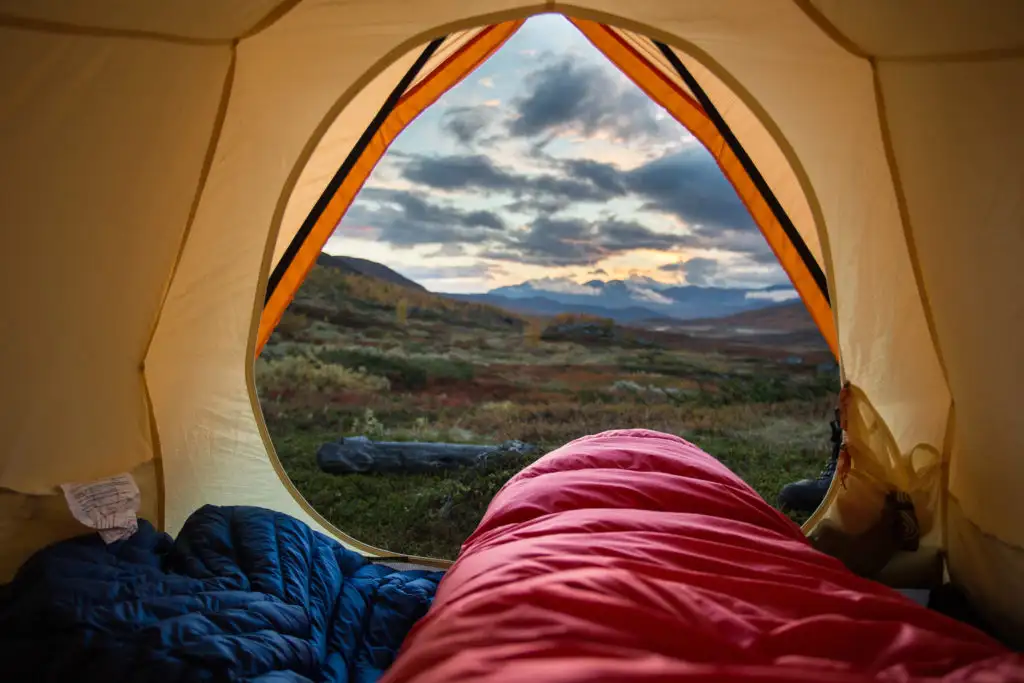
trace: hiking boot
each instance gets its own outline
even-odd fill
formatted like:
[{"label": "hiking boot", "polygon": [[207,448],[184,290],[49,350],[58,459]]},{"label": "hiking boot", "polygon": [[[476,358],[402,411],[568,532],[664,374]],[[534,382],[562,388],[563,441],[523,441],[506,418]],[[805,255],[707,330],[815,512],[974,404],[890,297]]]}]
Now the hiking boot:
[{"label": "hiking boot", "polygon": [[828,490],[837,468],[843,437],[839,419],[839,413],[838,408],[835,412],[835,420],[830,423],[832,432],[831,436],[832,450],[829,460],[816,479],[806,479],[785,485],[778,496],[779,507],[784,511],[792,511],[812,513],[819,507]]}]

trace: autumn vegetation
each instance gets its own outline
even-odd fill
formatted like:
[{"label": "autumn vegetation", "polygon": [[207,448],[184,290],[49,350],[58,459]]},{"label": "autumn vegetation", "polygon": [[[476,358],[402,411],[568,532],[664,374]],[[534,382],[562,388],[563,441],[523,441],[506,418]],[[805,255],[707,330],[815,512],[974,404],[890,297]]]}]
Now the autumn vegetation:
[{"label": "autumn vegetation", "polygon": [[[836,378],[810,367],[786,364],[770,357],[691,350],[685,340],[663,335],[638,341],[634,334],[572,339],[573,326],[615,326],[611,320],[581,316],[527,318],[490,306],[451,300],[381,280],[316,266],[256,364],[257,387],[270,433],[286,472],[309,502],[337,527],[370,544],[412,554],[453,558],[499,487],[530,460],[579,436],[609,429],[641,427],[671,432],[692,440],[731,467],[772,503],[784,482],[816,474],[828,452],[828,417],[835,400]],[[540,446],[537,454],[490,462],[482,467],[425,475],[328,475],[317,470],[314,453],[323,442],[353,435],[400,440],[494,443],[514,438]],[[553,325],[561,331],[556,341],[547,340]]]}]

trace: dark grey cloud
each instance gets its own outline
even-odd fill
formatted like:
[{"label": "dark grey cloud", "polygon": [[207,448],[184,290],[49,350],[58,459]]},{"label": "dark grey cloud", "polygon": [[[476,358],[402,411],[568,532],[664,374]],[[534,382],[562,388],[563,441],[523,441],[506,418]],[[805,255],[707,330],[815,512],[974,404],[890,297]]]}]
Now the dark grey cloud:
[{"label": "dark grey cloud", "polygon": [[707,229],[749,229],[755,227],[751,217],[732,185],[724,176],[714,159],[704,148],[693,145],[645,164],[629,173],[627,183],[631,190],[648,200],[648,207],[676,215],[691,225],[697,225]]},{"label": "dark grey cloud", "polygon": [[573,202],[567,198],[561,197],[543,197],[531,196],[519,199],[508,204],[504,205],[503,209],[512,212],[536,216],[541,215],[554,215],[572,206]]},{"label": "dark grey cloud", "polygon": [[688,225],[688,232],[679,236],[678,246],[741,252],[759,263],[772,264],[776,259],[732,185],[725,177],[712,156],[702,147],[694,145],[661,157],[629,171],[624,171],[613,165],[591,160],[571,160],[563,164],[566,173],[573,177],[585,179],[605,191],[608,199],[626,194],[640,198],[645,209],[675,216]]},{"label": "dark grey cloud", "polygon": [[568,177],[588,182],[606,193],[609,197],[623,195],[628,191],[627,176],[623,171],[616,166],[588,159],[573,159],[563,162],[564,171]]},{"label": "dark grey cloud", "polygon": [[479,141],[484,134],[496,119],[498,114],[494,107],[475,106],[452,107],[447,110],[442,117],[440,125],[442,130],[451,134],[456,140],[465,145],[469,146]]},{"label": "dark grey cloud", "polygon": [[411,159],[402,167],[402,174],[405,179],[431,188],[447,190],[487,190],[509,194],[520,199],[530,199],[536,201],[553,199],[559,202],[602,201],[610,198],[609,190],[593,181],[590,176],[582,175],[579,179],[563,175],[547,174],[522,174],[497,165],[486,155],[449,155],[445,156],[425,156]]},{"label": "dark grey cloud", "polygon": [[669,126],[667,120],[657,118],[658,106],[636,87],[616,78],[612,70],[593,64],[580,63],[577,59],[568,56],[556,59],[549,59],[525,78],[526,94],[511,101],[515,116],[508,123],[509,132],[515,136],[528,137],[546,136],[567,129],[578,129],[588,136],[603,131],[614,138],[626,140],[649,137],[663,137],[667,134],[680,132],[677,125]]},{"label": "dark grey cloud", "polygon": [[[561,265],[593,263],[603,256],[633,249],[666,249],[681,247],[724,250],[744,254],[756,263],[774,263],[774,256],[736,193],[706,149],[694,146],[662,157],[628,171],[611,164],[585,159],[551,160],[556,173],[529,174],[498,164],[485,155],[407,156],[398,169],[403,178],[424,187],[423,195],[433,190],[492,193],[513,198],[499,210],[466,211],[426,201],[421,195],[406,191],[365,189],[359,197],[378,201],[376,208],[362,208],[375,214],[371,217],[358,214],[349,220],[379,227],[382,239],[401,245],[461,241],[476,244],[494,243],[494,253],[506,258],[521,252],[534,261]],[[641,199],[646,210],[677,217],[687,224],[687,230],[671,235],[651,230],[648,226],[607,214],[599,221],[587,222],[561,216],[561,212],[583,203],[600,203],[627,196]],[[507,211],[535,217],[527,237],[507,237],[501,213]],[[565,234],[570,225],[586,225],[589,232],[568,240]],[[487,232],[503,232],[502,237]]]},{"label": "dark grey cloud", "polygon": [[719,273],[720,265],[718,261],[713,259],[696,257],[685,262],[683,272],[685,275],[687,283],[692,285],[703,286],[710,285],[713,278]]},{"label": "dark grey cloud", "polygon": [[423,156],[410,159],[402,168],[402,174],[405,179],[431,188],[453,190],[487,189],[514,192],[523,185],[523,177],[494,165],[485,155],[451,155],[447,156]]},{"label": "dark grey cloud", "polygon": [[587,221],[575,218],[561,218],[541,217],[532,222],[527,229],[509,234],[507,239],[488,250],[484,255],[488,258],[547,266],[573,266],[592,265],[605,258],[639,248],[663,250],[671,249],[677,245],[679,237],[656,232],[636,222],[616,220]]},{"label": "dark grey cloud", "polygon": [[431,203],[414,193],[408,191],[378,188],[364,188],[339,225],[342,230],[348,226],[371,227],[377,231],[379,239],[396,246],[410,247],[421,244],[471,243],[479,244],[496,239],[495,235],[503,234],[505,227],[504,220],[494,212],[481,210],[466,211],[455,208]]}]

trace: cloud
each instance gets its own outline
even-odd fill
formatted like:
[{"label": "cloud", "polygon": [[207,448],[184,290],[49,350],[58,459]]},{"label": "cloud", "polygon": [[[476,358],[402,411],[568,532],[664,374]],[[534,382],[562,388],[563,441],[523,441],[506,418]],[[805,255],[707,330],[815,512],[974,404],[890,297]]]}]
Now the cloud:
[{"label": "cloud", "polygon": [[602,134],[617,140],[657,137],[679,132],[678,126],[669,127],[655,116],[659,108],[643,92],[623,79],[615,77],[615,72],[607,67],[584,63],[569,56],[549,60],[524,78],[528,92],[512,101],[514,116],[508,124],[509,132],[516,136],[533,137],[569,132],[591,137]]},{"label": "cloud", "polygon": [[434,266],[406,266],[399,269],[402,275],[416,281],[425,280],[487,279],[493,275],[504,274],[504,269],[495,264],[477,263],[469,264]]},{"label": "cloud", "polygon": [[466,211],[450,206],[433,204],[409,191],[368,187],[361,191],[356,201],[344,217],[339,227],[343,230],[351,226],[369,227],[375,230],[379,240],[401,247],[409,247],[421,244],[472,243],[479,244],[492,240],[506,228],[501,216],[491,211],[481,210]]},{"label": "cloud", "polygon": [[442,130],[450,134],[459,142],[467,146],[479,140],[496,118],[496,112],[494,108],[483,106],[450,107],[442,116],[440,126]]},{"label": "cloud", "polygon": [[683,262],[660,267],[664,271],[675,271],[684,275],[688,284],[698,286],[708,286],[712,284],[712,278],[720,272],[720,262],[715,259],[696,257]]},{"label": "cloud", "polygon": [[674,236],[656,232],[635,222],[615,220],[588,221],[576,218],[555,218],[542,216],[533,221],[527,229],[510,233],[506,241],[484,254],[488,258],[545,266],[591,266],[608,257],[637,249],[651,249],[664,250],[674,248],[678,239]]},{"label": "cloud", "polygon": [[512,191],[522,186],[521,177],[495,166],[487,156],[477,155],[422,156],[409,159],[402,170],[403,177],[409,181],[437,189],[456,190],[478,188],[495,190]]},{"label": "cloud", "polygon": [[[407,159],[401,174],[406,180],[433,188],[453,191],[480,189],[503,192],[521,199],[528,198],[535,202],[554,200],[558,203],[589,200],[602,201],[611,197],[608,190],[596,184],[587,176],[581,180],[552,174],[524,174],[496,165],[487,155],[470,155],[424,156]],[[524,209],[530,205],[528,201],[519,206]]]},{"label": "cloud", "polygon": [[775,290],[748,292],[745,296],[746,299],[765,300],[775,302],[782,302],[794,300],[799,298],[799,294],[793,289],[786,289],[779,290]]},{"label": "cloud", "polygon": [[606,276],[608,275],[607,271],[602,268],[598,268],[589,272],[587,276]]},{"label": "cloud", "polygon": [[618,196],[635,196],[643,201],[643,209],[675,216],[687,225],[688,232],[680,235],[679,246],[737,252],[745,254],[759,264],[777,264],[776,258],[751,217],[746,207],[709,152],[701,146],[693,145],[665,155],[630,170],[624,170],[615,165],[587,159],[575,159],[561,162],[565,173],[571,177],[589,182],[606,193],[606,200]]},{"label": "cloud", "polygon": [[570,178],[582,179],[592,184],[596,187],[604,191],[610,196],[624,195],[627,191],[626,175],[616,166],[587,159],[570,159],[562,163],[566,173]]},{"label": "cloud", "polygon": [[494,88],[494,82],[493,78],[489,77],[484,77],[478,80],[480,85],[486,88]]},{"label": "cloud", "polygon": [[460,243],[448,243],[446,244],[442,244],[437,250],[427,254],[427,258],[448,257],[455,257],[464,255],[466,252],[465,246]]},{"label": "cloud", "polygon": [[712,156],[703,147],[689,146],[679,151],[661,157],[630,172],[627,181],[630,189],[648,200],[650,208],[677,215],[692,226],[700,226],[705,229],[749,229],[755,227],[752,218],[731,184],[725,177]]},{"label": "cloud", "polygon": [[574,294],[592,296],[598,296],[602,291],[596,287],[578,283],[571,279],[566,277],[546,277],[525,281],[523,285],[529,285],[532,289],[541,291],[568,294]]}]

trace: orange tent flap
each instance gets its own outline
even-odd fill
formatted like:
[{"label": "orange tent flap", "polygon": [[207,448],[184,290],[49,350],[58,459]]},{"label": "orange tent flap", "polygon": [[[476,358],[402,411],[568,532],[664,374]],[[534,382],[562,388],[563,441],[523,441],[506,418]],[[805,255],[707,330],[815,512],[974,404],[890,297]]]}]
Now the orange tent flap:
[{"label": "orange tent flap", "polygon": [[333,232],[372,171],[395,139],[417,116],[489,58],[522,24],[522,20],[505,22],[485,28],[449,57],[428,75],[405,92],[369,141],[358,154],[358,158],[308,232],[300,230],[294,239],[301,240],[297,250],[287,252],[278,267],[283,269],[270,292],[260,320],[256,349],[258,356]]},{"label": "orange tent flap", "polygon": [[830,303],[800,252],[737,155],[701,105],[694,97],[669,79],[609,26],[586,20],[570,19],[584,36],[642,90],[689,130],[711,153],[745,205],[806,306],[833,353],[838,359],[838,340]]}]

